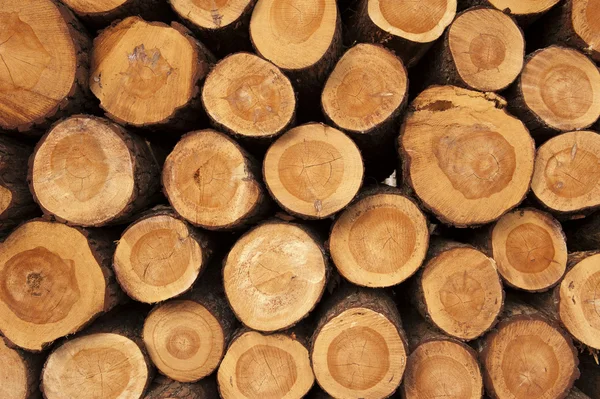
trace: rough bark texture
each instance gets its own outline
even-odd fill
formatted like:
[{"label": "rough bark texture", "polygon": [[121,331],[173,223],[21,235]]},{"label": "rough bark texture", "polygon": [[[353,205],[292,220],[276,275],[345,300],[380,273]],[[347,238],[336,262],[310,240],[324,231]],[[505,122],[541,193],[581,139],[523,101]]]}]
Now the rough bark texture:
[{"label": "rough bark texture", "polygon": [[213,377],[208,377],[196,383],[182,383],[171,380],[164,376],[157,376],[153,381],[148,391],[144,397],[144,399],[213,399],[218,397],[216,384]]},{"label": "rough bark texture", "polygon": [[[536,13],[524,14],[514,14],[510,12],[510,9],[506,10],[500,10],[512,16],[518,23],[521,27],[526,28],[545,14],[548,10]],[[458,0],[458,9],[463,10],[470,7],[476,6],[480,6],[495,7],[487,0]]]},{"label": "rough bark texture", "polygon": [[[72,9],[85,24],[94,29],[101,29],[112,23],[113,21],[123,19],[129,16],[138,15],[147,20],[155,20],[164,21],[173,19],[173,14],[165,0],[127,0],[122,5],[107,12],[80,12],[72,7]],[[69,5],[69,0],[65,0],[64,3]]]},{"label": "rough bark texture", "polygon": [[600,249],[600,213],[595,213],[584,218],[570,221],[563,223],[563,225],[567,239],[567,244],[570,251],[588,251]]},{"label": "rough bark texture", "polygon": [[580,364],[581,376],[576,382],[576,387],[591,398],[594,399],[600,399],[600,366],[596,357],[591,356],[590,354],[582,353],[580,356]]}]

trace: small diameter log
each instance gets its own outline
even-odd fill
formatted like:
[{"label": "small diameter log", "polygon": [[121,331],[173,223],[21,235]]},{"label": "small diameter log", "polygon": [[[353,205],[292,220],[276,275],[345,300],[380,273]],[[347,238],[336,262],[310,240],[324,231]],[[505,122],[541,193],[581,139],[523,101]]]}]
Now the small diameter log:
[{"label": "small diameter log", "polygon": [[164,18],[165,14],[168,15],[170,10],[167,4],[164,0],[63,0],[63,2],[75,12],[79,18],[92,28],[101,28],[107,26],[113,21],[125,18],[134,15],[138,15],[147,20],[159,20]]},{"label": "small diameter log", "polygon": [[499,91],[504,89],[516,80],[522,69],[525,50],[525,40],[521,30],[511,17],[498,10],[489,8],[472,8],[460,14],[451,25],[438,45],[433,49],[428,58],[426,85],[435,84],[450,84],[481,91]]},{"label": "small diameter log", "polygon": [[362,183],[364,171],[361,154],[355,143],[347,136],[338,130],[322,124],[311,123],[291,129],[271,145],[264,158],[263,173],[267,188],[277,203],[289,213],[304,219],[324,219],[339,211],[349,204],[358,192]]},{"label": "small diameter log", "polygon": [[64,221],[77,225],[94,227],[126,221],[135,213],[146,207],[155,200],[160,188],[160,168],[147,142],[139,136],[130,133],[116,124],[105,119],[92,116],[78,115],[61,121],[45,134],[38,143],[31,159],[29,176],[30,188],[35,200],[46,214],[53,215],[58,221]]},{"label": "small diameter log", "polygon": [[228,54],[243,51],[251,51],[252,47],[249,36],[250,19],[256,0],[220,0],[216,1],[202,0],[169,0],[174,10],[192,31],[220,58]]},{"label": "small diameter log", "polygon": [[288,332],[266,335],[253,331],[245,331],[233,340],[227,351],[218,371],[217,378],[220,394],[223,399],[276,399],[281,398],[302,399],[314,384],[314,375],[311,368],[308,349],[304,341],[294,333]]},{"label": "small diameter log", "polygon": [[34,216],[36,212],[39,212],[27,184],[27,166],[29,157],[32,152],[32,147],[9,138],[5,136],[0,136],[0,232],[5,232],[30,216]]},{"label": "small diameter log", "polygon": [[494,260],[472,247],[452,242],[434,242],[430,249],[429,259],[417,276],[414,285],[415,294],[413,297],[415,304],[422,316],[430,320],[445,333],[460,340],[467,341],[478,338],[490,329],[495,323],[502,309],[504,293]]},{"label": "small diameter log", "polygon": [[338,398],[387,398],[397,390],[404,372],[408,350],[399,314],[394,302],[381,291],[352,288],[346,290],[342,288],[323,309],[323,313],[320,318],[312,339],[311,358],[315,376],[320,386],[332,396]]},{"label": "small diameter log", "polygon": [[403,61],[408,68],[416,64],[429,48],[443,33],[446,28],[453,20],[456,14],[457,0],[429,0],[400,2],[392,0],[360,0],[356,6],[356,11],[349,21],[346,40],[349,44],[357,42],[380,43],[394,51]]},{"label": "small diameter log", "polygon": [[270,207],[268,195],[259,180],[260,169],[255,160],[232,139],[214,130],[202,130],[187,134],[180,140],[165,161],[162,177],[162,182],[165,194],[176,212],[194,225],[211,230],[225,230],[238,229],[253,223],[263,218]]},{"label": "small diameter log", "polygon": [[562,218],[576,217],[590,213],[600,207],[600,187],[598,183],[600,179],[600,134],[590,131],[576,131],[562,134],[551,139],[539,147],[535,162],[535,168],[531,185],[532,191],[536,199],[545,207]]},{"label": "small diameter log", "polygon": [[263,223],[248,232],[237,241],[225,259],[223,273],[225,292],[233,310],[240,321],[250,328],[262,331],[273,331],[285,329],[294,325],[307,316],[320,299],[324,291],[328,275],[328,266],[322,243],[300,225],[277,221]]},{"label": "small diameter log", "polygon": [[408,76],[403,63],[391,52],[380,46],[368,44],[358,44],[347,51],[337,64],[326,83],[321,98],[324,115],[333,125],[348,134],[358,145],[364,157],[367,175],[373,176],[379,181],[391,175],[397,166],[394,142],[400,125],[399,116],[405,107],[408,96]]},{"label": "small diameter log", "polygon": [[570,338],[563,330],[534,310],[524,305],[518,305],[508,302],[506,306],[504,318],[490,334],[481,342],[480,357],[484,372],[484,381],[488,394],[493,398],[563,398],[568,394],[575,380],[579,377],[577,353]]},{"label": "small diameter log", "polygon": [[459,227],[487,224],[495,220],[522,201],[528,191],[533,171],[535,152],[534,142],[522,122],[508,114],[503,108],[505,102],[502,98],[490,93],[485,94],[452,86],[433,86],[420,94],[411,105],[402,129],[399,143],[405,181],[419,198],[423,206],[435,214],[442,222]]},{"label": "small diameter log", "polygon": [[121,298],[120,291],[110,268],[111,243],[108,239],[91,236],[88,232],[59,223],[35,220],[26,223],[17,228],[0,246],[0,329],[9,341],[29,351],[40,351],[59,338],[78,331],[100,314],[111,309]]},{"label": "small diameter log", "polygon": [[527,57],[523,72],[507,94],[509,111],[524,121],[534,137],[544,138],[564,131],[585,129],[591,126],[600,117],[600,72],[592,61],[576,50],[556,46],[552,46],[534,52]]},{"label": "small diameter log", "polygon": [[0,16],[0,51],[3,63],[0,69],[0,128],[7,130],[29,131],[33,129],[45,130],[51,122],[67,115],[77,112],[88,106],[91,97],[87,86],[88,72],[88,53],[92,44],[84,29],[67,8],[52,0],[5,0],[2,5],[2,12]]},{"label": "small diameter log", "polygon": [[218,398],[218,393],[216,384],[213,378],[206,378],[196,383],[181,383],[170,379],[164,376],[157,376],[153,381],[148,391],[144,397],[144,399],[213,399]]},{"label": "small diameter log", "polygon": [[100,105],[110,118],[122,124],[127,124],[138,127],[167,127],[175,129],[187,129],[202,116],[197,109],[199,105],[199,83],[206,75],[214,56],[181,25],[175,22],[171,26],[156,22],[147,22],[138,17],[130,17],[103,30],[95,40],[91,66],[90,86],[92,91],[100,101]]},{"label": "small diameter log", "polygon": [[512,287],[531,292],[544,291],[557,284],[564,275],[567,263],[567,247],[565,239],[560,223],[547,213],[531,208],[514,210],[503,216],[494,226],[491,230],[486,247],[498,266],[498,271],[505,282]]},{"label": "small diameter log", "polygon": [[579,367],[581,371],[581,376],[576,382],[576,387],[593,399],[600,399],[600,365],[598,365],[597,360],[592,356],[588,354],[580,354],[580,363]]},{"label": "small diameter log", "polygon": [[113,265],[117,279],[123,289],[131,298],[144,303],[157,303],[181,294],[189,289],[204,269],[211,254],[210,242],[205,235],[191,226],[180,218],[172,209],[164,207],[157,207],[132,224],[125,230],[117,244],[113,260]]},{"label": "small diameter log", "polygon": [[274,65],[255,55],[248,53],[236,53],[222,60],[211,70],[202,89],[202,99],[204,107],[208,115],[216,126],[243,140],[250,141],[268,141],[279,135],[290,126],[294,118],[296,102],[294,90],[288,78]]},{"label": "small diameter log", "polygon": [[43,364],[44,359],[42,355],[31,354],[9,347],[1,336],[0,338],[0,359],[2,359],[2,367],[0,367],[0,396],[4,399],[37,399],[41,398],[41,394],[39,390],[39,378]]},{"label": "small diameter log", "polygon": [[381,187],[361,194],[358,200],[347,208],[334,223],[329,240],[329,248],[333,262],[341,275],[354,284],[367,287],[388,287],[399,284],[414,274],[421,265],[426,255],[429,241],[429,232],[426,218],[416,204],[410,199],[402,195],[398,189]]},{"label": "small diameter log", "polygon": [[492,6],[506,13],[516,19],[521,27],[526,27],[539,18],[548,11],[561,0],[458,0],[463,9],[469,7],[476,5]]}]

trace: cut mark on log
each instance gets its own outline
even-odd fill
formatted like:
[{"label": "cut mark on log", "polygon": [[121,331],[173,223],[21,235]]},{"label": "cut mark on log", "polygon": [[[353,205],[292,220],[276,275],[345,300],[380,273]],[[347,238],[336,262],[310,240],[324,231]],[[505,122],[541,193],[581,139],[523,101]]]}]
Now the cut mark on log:
[{"label": "cut mark on log", "polygon": [[123,78],[122,83],[128,91],[135,97],[146,100],[152,97],[162,88],[167,84],[167,80],[175,71],[163,56],[158,48],[146,50],[144,44],[140,44],[133,49],[132,53],[128,54],[129,66],[127,70],[122,73]]},{"label": "cut mark on log", "polygon": [[400,2],[393,0],[380,0],[379,5],[380,11],[383,17],[387,20],[389,24],[406,32],[417,34],[422,34],[432,30],[437,26],[446,12],[448,0],[407,0]]},{"label": "cut mark on log", "polygon": [[295,0],[274,0],[271,7],[270,14],[270,20],[274,30],[283,42],[295,44],[301,44],[307,41],[321,26],[325,14],[326,4],[326,0],[293,1]]},{"label": "cut mark on log", "polygon": [[594,153],[582,149],[578,149],[575,143],[572,147],[565,149],[554,154],[548,161],[545,167],[546,184],[549,190],[561,197],[566,198],[574,198],[583,196],[592,191],[596,186],[600,178],[600,164],[598,156]]},{"label": "cut mark on log", "polygon": [[543,228],[531,223],[527,223],[516,226],[507,236],[506,241],[506,256],[511,266],[515,269],[523,273],[540,273],[547,269],[554,260],[555,254],[555,250],[552,238],[548,232]]}]

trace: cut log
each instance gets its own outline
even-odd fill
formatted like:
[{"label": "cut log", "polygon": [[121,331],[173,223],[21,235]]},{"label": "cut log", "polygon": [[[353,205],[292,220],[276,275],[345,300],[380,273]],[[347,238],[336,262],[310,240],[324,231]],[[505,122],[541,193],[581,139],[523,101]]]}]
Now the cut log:
[{"label": "cut log", "polygon": [[567,260],[567,248],[565,238],[560,223],[550,215],[532,208],[527,208],[514,211],[503,216],[492,228],[487,247],[498,267],[499,272],[505,282],[511,287],[532,292],[545,291],[558,283],[562,278],[566,270]]},{"label": "cut log", "polygon": [[202,96],[203,104],[208,115],[217,128],[224,130],[244,141],[254,142],[271,140],[282,133],[293,123],[296,102],[294,90],[288,78],[274,65],[253,54],[247,53],[236,53],[219,62],[209,74],[203,87]]},{"label": "cut log", "polygon": [[90,95],[87,84],[89,63],[87,55],[92,45],[84,29],[67,8],[52,0],[5,0],[2,5],[2,12],[0,16],[0,53],[3,66],[0,70],[0,128],[7,130],[29,131],[34,128],[44,131],[52,121],[75,112],[80,112],[89,105]]},{"label": "cut log", "polygon": [[522,27],[526,27],[546,13],[555,5],[562,0],[459,0],[459,4],[463,6],[462,8],[470,7],[476,5],[492,6],[506,13],[516,19]]},{"label": "cut log", "polygon": [[515,115],[525,122],[534,137],[546,138],[564,131],[585,129],[591,126],[600,116],[600,72],[592,61],[576,50],[556,46],[552,46],[534,52],[527,57],[523,72],[507,94],[509,110]]},{"label": "cut log", "polygon": [[31,193],[27,184],[27,167],[29,157],[33,150],[30,146],[11,139],[5,136],[0,136],[0,232],[4,232],[12,228],[23,220],[39,212],[38,208],[34,202]]},{"label": "cut log", "polygon": [[79,18],[83,21],[90,27],[95,29],[104,27],[116,20],[122,19],[134,15],[138,15],[147,20],[162,20],[166,14],[170,16],[170,9],[165,1],[161,0],[63,0],[63,2],[75,12]]},{"label": "cut log", "polygon": [[329,248],[332,259],[340,274],[356,285],[368,287],[388,287],[399,284],[413,275],[422,264],[426,254],[429,241],[429,232],[426,218],[414,202],[401,194],[400,190],[382,187],[369,190],[359,196],[360,199],[347,208],[334,223],[329,240]]},{"label": "cut log", "polygon": [[281,333],[266,335],[252,331],[245,331],[232,341],[218,371],[217,378],[220,394],[223,399],[276,399],[280,398],[301,399],[310,389],[314,382],[314,376],[311,368],[308,350],[304,340],[292,333]]},{"label": "cut log", "polygon": [[175,381],[163,376],[158,376],[153,381],[148,391],[144,397],[144,399],[213,399],[218,398],[218,394],[216,384],[213,378],[206,378],[196,383],[182,383]]},{"label": "cut log", "polygon": [[583,392],[588,395],[593,399],[600,399],[600,367],[595,358],[588,354],[580,354],[580,363],[581,377],[576,382],[576,386]]},{"label": "cut log", "polygon": [[522,201],[528,191],[533,171],[535,152],[534,142],[522,122],[508,114],[503,108],[505,102],[502,98],[490,93],[485,94],[452,86],[434,86],[421,93],[412,103],[403,126],[399,142],[405,182],[410,186],[425,208],[434,213],[442,222],[460,227],[486,224],[495,220]]},{"label": "cut log", "polygon": [[225,259],[223,273],[225,292],[233,310],[240,321],[250,328],[262,331],[274,331],[289,328],[307,316],[320,299],[324,291],[328,274],[328,266],[322,243],[302,226],[281,221],[265,222],[248,232],[237,241]]},{"label": "cut log", "polygon": [[570,338],[564,331],[534,310],[526,306],[507,303],[503,321],[481,342],[480,358],[484,371],[484,380],[487,392],[494,398],[562,398],[566,396],[579,376],[577,353]]},{"label": "cut log", "polygon": [[39,390],[39,378],[42,368],[44,360],[43,356],[26,353],[22,351],[8,347],[2,337],[0,337],[0,359],[2,359],[2,366],[0,369],[0,396],[4,399],[37,399],[41,398],[41,394]]},{"label": "cut log", "polygon": [[502,309],[504,294],[501,282],[494,261],[483,253],[469,246],[452,242],[438,241],[432,243],[428,260],[417,276],[414,286],[415,294],[412,299],[422,316],[430,320],[445,333],[460,340],[467,341],[476,339],[493,327]]},{"label": "cut log", "polygon": [[444,36],[432,50],[427,57],[425,87],[434,84],[450,84],[482,91],[500,91],[509,86],[521,73],[525,51],[525,40],[522,32],[513,19],[499,10],[487,8],[472,8],[460,14],[451,25]]},{"label": "cut log", "polygon": [[46,214],[53,215],[56,219],[77,225],[94,227],[123,222],[155,200],[160,188],[160,168],[147,142],[140,137],[128,132],[116,124],[105,119],[91,116],[78,115],[59,122],[38,142],[32,158],[29,178],[31,191],[36,201]]},{"label": "cut log", "polygon": [[406,370],[401,390],[402,397],[406,399],[422,399],[443,397],[473,399],[481,399],[483,392],[483,384],[481,372],[476,353],[471,347],[455,339],[445,336],[423,319],[409,312],[408,318],[402,315],[411,352],[407,361]]},{"label": "cut log", "polygon": [[176,212],[194,225],[211,230],[225,230],[238,229],[256,222],[264,217],[270,208],[270,201],[264,188],[259,181],[260,169],[255,160],[230,138],[213,130],[202,130],[187,134],[180,140],[166,160],[162,176],[162,182],[166,196]]},{"label": "cut log", "polygon": [[111,242],[104,237],[58,223],[34,220],[20,226],[0,245],[0,329],[9,341],[29,351],[40,351],[59,338],[78,331],[98,315],[110,309],[120,301],[121,294],[110,268]]},{"label": "cut log", "polygon": [[408,96],[408,77],[404,65],[394,54],[379,46],[368,44],[358,44],[347,51],[338,63],[326,82],[321,99],[324,114],[328,121],[349,135],[358,145],[364,157],[367,175],[375,177],[378,182],[392,174],[397,165],[394,144],[400,124],[399,116],[404,110]]},{"label": "cut log", "polygon": [[430,0],[399,2],[392,0],[360,0],[356,6],[356,11],[349,20],[348,26],[353,28],[346,31],[347,35],[346,40],[349,44],[356,42],[381,43],[395,52],[409,68],[415,65],[428,49],[443,33],[446,28],[453,20],[456,14],[457,0]]},{"label": "cut log", "polygon": [[338,130],[322,124],[312,123],[293,128],[273,143],[266,153],[263,165],[263,172],[266,186],[277,203],[289,213],[304,219],[324,219],[339,211],[349,204],[357,193],[362,183],[363,175],[363,163],[359,149],[351,139]]},{"label": "cut log", "polygon": [[538,150],[535,162],[535,168],[531,185],[532,191],[536,199],[545,207],[562,218],[570,218],[590,213],[600,207],[600,187],[598,183],[600,179],[600,134],[590,131],[576,131],[559,135],[547,141]]},{"label": "cut log", "polygon": [[190,289],[204,268],[212,252],[209,240],[206,235],[197,230],[181,219],[172,209],[165,207],[157,207],[136,221],[125,230],[117,244],[113,260],[113,265],[116,276],[122,288],[132,298],[143,303],[156,303],[177,296]]},{"label": "cut log", "polygon": [[396,391],[402,379],[408,350],[399,314],[394,302],[381,291],[342,287],[328,304],[324,304],[312,341],[311,356],[314,373],[319,385],[332,396],[338,398],[387,398]]},{"label": "cut log", "polygon": [[256,0],[219,0],[215,1],[203,0],[170,0],[171,5],[175,11],[191,30],[200,37],[203,42],[221,58],[228,54],[243,51],[251,51],[252,47],[249,36],[250,19]]},{"label": "cut log", "polygon": [[110,118],[122,124],[127,124],[138,127],[168,127],[172,129],[186,130],[202,116],[198,111],[200,96],[199,84],[208,72],[209,66],[214,60],[212,54],[181,25],[175,22],[171,26],[156,22],[147,22],[138,17],[130,17],[103,30],[94,41],[94,49],[92,55],[90,85],[92,91],[100,101],[100,105]]}]

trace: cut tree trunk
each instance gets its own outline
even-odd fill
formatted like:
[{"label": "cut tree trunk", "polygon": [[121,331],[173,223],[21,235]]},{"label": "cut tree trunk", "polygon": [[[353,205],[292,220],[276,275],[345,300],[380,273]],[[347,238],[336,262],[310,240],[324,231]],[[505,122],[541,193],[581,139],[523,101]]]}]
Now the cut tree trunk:
[{"label": "cut tree trunk", "polygon": [[110,267],[113,244],[108,238],[59,223],[36,220],[20,225],[0,246],[0,329],[10,342],[28,351],[41,351],[58,338],[77,332],[98,315],[110,309],[120,301],[122,296]]},{"label": "cut tree trunk", "polygon": [[545,291],[557,284],[562,278],[566,270],[567,260],[567,247],[565,239],[560,223],[547,213],[531,208],[524,208],[515,210],[503,216],[484,237],[486,251],[496,262],[500,274],[505,282],[513,288],[531,292]]},{"label": "cut tree trunk", "polygon": [[482,225],[496,220],[503,214],[520,203],[528,191],[533,171],[535,152],[534,142],[522,122],[508,114],[503,108],[505,104],[504,99],[492,93],[482,93],[451,86],[433,86],[420,94],[411,105],[399,139],[400,151],[405,181],[419,198],[423,206],[435,214],[442,222],[459,227]]},{"label": "cut tree trunk", "polygon": [[363,180],[364,169],[360,151],[351,139],[338,130],[322,124],[311,123],[293,128],[273,143],[266,153],[263,165],[263,172],[266,186],[274,199],[287,212],[304,219],[324,219],[339,211],[349,204],[358,192]]},{"label": "cut tree trunk", "polygon": [[494,398],[562,398],[566,396],[579,376],[577,352],[569,336],[563,330],[533,309],[523,304],[508,302],[505,307],[505,315],[494,331],[487,335],[481,343],[480,360],[483,366],[485,387],[489,395]]},{"label": "cut tree trunk", "polygon": [[271,203],[265,190],[260,181],[260,168],[254,159],[233,140],[225,135],[213,130],[202,130],[187,134],[180,140],[166,160],[162,176],[162,182],[165,194],[176,212],[194,225],[211,230],[226,230],[239,229],[252,224],[265,217],[270,208]]},{"label": "cut tree trunk", "polygon": [[140,137],[105,119],[92,116],[78,115],[64,120],[55,125],[38,143],[31,159],[29,176],[30,188],[35,200],[46,214],[54,216],[57,220],[83,226],[95,227],[127,221],[137,212],[145,208],[156,199],[160,188],[160,167],[148,143]]},{"label": "cut tree trunk", "polygon": [[35,215],[39,211],[29,190],[27,183],[27,167],[29,157],[33,150],[30,146],[11,139],[5,136],[0,136],[0,232],[5,232],[14,227],[23,220]]},{"label": "cut tree trunk", "polygon": [[325,117],[336,127],[348,134],[358,145],[364,158],[367,176],[372,176],[379,182],[391,175],[397,166],[394,141],[400,126],[400,114],[404,111],[408,96],[408,75],[402,62],[392,53],[380,46],[368,44],[358,44],[347,51],[337,64],[326,83],[321,96],[321,103]]},{"label": "cut tree trunk", "polygon": [[282,133],[293,123],[296,104],[296,100],[294,90],[289,80],[276,66],[253,54],[247,53],[236,53],[222,60],[211,70],[202,89],[202,99],[205,110],[217,128],[222,129],[245,142],[251,143],[271,141]]},{"label": "cut tree trunk", "polygon": [[198,111],[200,100],[200,82],[205,77],[214,58],[211,53],[180,24],[173,22],[170,26],[159,22],[147,22],[138,17],[130,17],[105,29],[94,41],[94,49],[92,55],[90,85],[92,91],[100,101],[100,105],[110,118],[120,123],[139,127],[166,128],[185,131],[202,120],[202,113]]},{"label": "cut tree trunk", "polygon": [[592,212],[600,207],[600,163],[600,135],[592,131],[575,131],[559,135],[547,141],[538,150],[535,162],[535,168],[531,185],[533,195],[543,206],[562,219],[577,218]]},{"label": "cut tree trunk", "polygon": [[144,398],[145,399],[213,399],[218,398],[218,393],[216,384],[213,378],[211,377],[206,378],[196,383],[181,383],[170,379],[164,376],[157,376],[153,381]]},{"label": "cut tree trunk", "polygon": [[253,51],[249,36],[249,27],[252,12],[257,0],[170,0],[171,5],[175,11],[192,31],[220,58],[228,54],[244,51]]},{"label": "cut tree trunk", "polygon": [[340,274],[354,284],[367,287],[388,287],[396,285],[411,277],[422,264],[426,254],[429,241],[429,232],[427,220],[416,204],[397,189],[389,187],[382,186],[377,188],[368,190],[360,194],[358,200],[347,208],[334,223],[329,240],[329,249],[333,261]]},{"label": "cut tree trunk", "polygon": [[537,138],[543,139],[561,132],[588,128],[600,117],[600,73],[594,63],[588,58],[576,50],[557,46],[552,46],[537,51],[527,56],[522,74],[507,93],[509,111],[521,119],[530,130],[532,135]]},{"label": "cut tree trunk", "polygon": [[516,19],[522,27],[526,27],[539,18],[548,11],[561,0],[458,0],[461,9],[477,5],[491,6],[506,13]]},{"label": "cut tree trunk", "polygon": [[525,53],[525,40],[521,30],[511,17],[498,10],[490,8],[471,8],[460,14],[454,21],[444,35],[443,39],[439,41],[429,53],[426,59],[423,88],[433,84],[449,84],[481,91],[499,91],[505,89],[518,77],[523,67],[523,60]]},{"label": "cut tree trunk", "polygon": [[39,399],[42,397],[39,389],[39,378],[42,368],[44,360],[43,355],[31,354],[15,349],[8,346],[0,335],[0,359],[2,359],[2,366],[0,369],[0,396],[4,399]]},{"label": "cut tree trunk", "polygon": [[223,273],[224,286],[228,301],[239,320],[250,328],[267,332],[281,330],[291,327],[307,316],[319,301],[325,289],[329,270],[325,252],[321,243],[314,235],[302,226],[281,221],[265,222],[248,232],[237,241],[225,259]]},{"label": "cut tree trunk", "polygon": [[504,293],[495,262],[483,253],[467,245],[444,241],[434,241],[431,246],[427,261],[415,279],[413,301],[422,316],[428,319],[445,333],[460,340],[467,341],[473,340],[481,336],[493,327],[502,309]]},{"label": "cut tree trunk", "polygon": [[206,235],[191,226],[179,217],[171,208],[159,206],[144,215],[125,230],[117,244],[113,260],[113,265],[117,279],[123,289],[131,298],[144,303],[157,303],[179,295],[188,290],[203,271],[212,252],[211,244]]},{"label": "cut tree trunk", "polygon": [[290,78],[299,95],[300,105],[298,110],[302,112],[300,116],[302,121],[313,120],[320,114],[318,106],[321,92],[326,79],[342,52],[341,20],[335,0],[324,0],[317,2],[310,0],[297,0],[293,2],[282,0],[258,0],[252,14],[250,25],[250,34],[253,45],[258,54],[281,68]]},{"label": "cut tree trunk", "polygon": [[180,298],[158,305],[148,316],[144,325],[143,340],[153,362],[162,374],[181,382],[193,382],[204,378],[213,372],[220,363],[237,324],[235,317],[228,305],[224,295],[221,281],[221,268],[214,263],[213,268],[207,272],[190,292]]},{"label": "cut tree trunk", "polygon": [[253,331],[242,331],[234,339],[228,349],[217,373],[217,378],[220,394],[223,399],[253,398],[272,399],[284,398],[289,399],[302,399],[314,384],[314,376],[310,363],[309,354],[305,340],[293,332],[288,332],[266,335]]},{"label": "cut tree trunk", "polygon": [[580,363],[581,377],[576,382],[576,386],[583,392],[588,395],[593,399],[600,399],[600,367],[597,359],[588,354],[580,354]]},{"label": "cut tree trunk", "polygon": [[333,397],[354,398],[387,398],[397,390],[404,372],[408,350],[400,317],[393,301],[381,291],[348,287],[341,287],[329,303],[324,304],[312,340],[311,356],[314,373],[319,385]]},{"label": "cut tree trunk", "polygon": [[400,2],[393,0],[361,0],[355,5],[356,11],[351,16],[347,25],[353,29],[347,29],[346,42],[351,45],[356,42],[379,43],[384,45],[394,51],[404,62],[407,67],[411,67],[416,64],[429,48],[443,33],[446,28],[453,20],[456,14],[457,0],[429,0]]},{"label": "cut tree trunk", "polygon": [[410,355],[407,360],[406,370],[401,389],[402,399],[421,399],[442,397],[472,399],[481,399],[483,392],[483,385],[482,376],[476,353],[471,347],[455,339],[446,336],[412,311],[407,315],[402,315],[410,349]]},{"label": "cut tree trunk", "polygon": [[2,13],[0,17],[0,51],[3,55],[3,67],[0,71],[0,129],[38,134],[47,129],[51,122],[71,114],[82,111],[90,105],[91,95],[87,86],[89,64],[87,55],[92,43],[81,25],[67,8],[53,0],[5,0],[2,5]]}]

